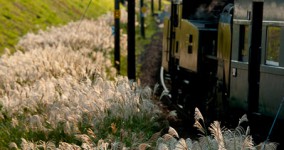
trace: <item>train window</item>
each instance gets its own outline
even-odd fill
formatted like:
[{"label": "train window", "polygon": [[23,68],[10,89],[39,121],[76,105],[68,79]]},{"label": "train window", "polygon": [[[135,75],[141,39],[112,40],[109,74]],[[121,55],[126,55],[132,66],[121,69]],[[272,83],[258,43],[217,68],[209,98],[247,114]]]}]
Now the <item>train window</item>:
[{"label": "train window", "polygon": [[188,48],[188,53],[191,54],[192,54],[192,45],[189,45]]},{"label": "train window", "polygon": [[189,37],[189,42],[192,43],[193,41],[193,35],[191,33]]},{"label": "train window", "polygon": [[178,53],[179,49],[179,43],[180,42],[176,41],[176,53]]},{"label": "train window", "polygon": [[193,40],[193,35],[191,33],[189,36],[189,40],[188,53],[191,54],[192,54],[192,50]]},{"label": "train window", "polygon": [[279,27],[271,26],[267,28],[267,35],[266,57],[266,64],[268,65],[279,66],[279,60],[280,46],[281,28]]},{"label": "train window", "polygon": [[240,25],[240,34],[239,39],[240,37],[239,42],[240,42],[239,45],[240,45],[239,50],[239,59],[240,61],[244,61],[244,62],[248,61],[248,57],[249,47],[248,45],[249,41],[249,26],[247,25]]}]

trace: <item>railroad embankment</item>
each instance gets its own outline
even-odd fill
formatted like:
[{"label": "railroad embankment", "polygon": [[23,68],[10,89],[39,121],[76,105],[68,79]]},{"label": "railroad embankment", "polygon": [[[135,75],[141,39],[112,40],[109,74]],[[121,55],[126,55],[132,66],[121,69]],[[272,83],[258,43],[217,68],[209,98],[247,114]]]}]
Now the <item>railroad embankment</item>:
[{"label": "railroad embankment", "polygon": [[[0,0],[0,54],[3,54],[4,48],[8,48],[14,51],[14,45],[18,42],[19,38],[29,32],[35,32],[41,29],[45,29],[50,26],[58,25],[62,25],[72,21],[80,20],[83,16],[86,18],[96,18],[102,14],[113,9],[113,0],[99,0],[93,1],[89,3],[91,1],[85,0],[49,0],[45,1],[41,0],[34,0],[30,1],[24,0]],[[84,16],[85,10],[89,5],[89,9]]]}]

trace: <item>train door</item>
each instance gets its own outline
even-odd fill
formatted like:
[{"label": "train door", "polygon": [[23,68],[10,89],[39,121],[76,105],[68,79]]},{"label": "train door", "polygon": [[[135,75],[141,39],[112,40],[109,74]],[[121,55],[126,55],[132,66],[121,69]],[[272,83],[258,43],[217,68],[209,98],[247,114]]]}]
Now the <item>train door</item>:
[{"label": "train door", "polygon": [[226,13],[222,13],[220,19],[218,29],[218,49],[220,53],[218,53],[218,60],[220,60],[220,62],[218,64],[223,68],[221,69],[220,67],[220,71],[218,75],[218,76],[221,75],[224,81],[224,85],[227,93],[228,92],[229,92],[229,78],[230,67],[231,53],[232,33],[232,17],[233,5],[228,5],[227,8],[228,9]]},{"label": "train door", "polygon": [[227,96],[229,93],[229,82],[230,74],[231,54],[232,33],[232,23],[233,15],[232,17],[233,9],[233,4],[228,4],[224,9],[220,16],[220,18],[218,28],[218,33],[217,54],[218,65],[217,72],[217,77],[218,81],[217,86],[219,88],[217,96],[217,105],[218,112],[220,111],[224,111],[223,108],[223,104],[226,103]]},{"label": "train door", "polygon": [[251,38],[250,36],[251,24],[250,16],[251,12],[251,6],[252,0],[235,0],[234,5],[239,7],[234,7],[233,33],[232,40],[232,52],[231,57],[230,86],[229,84],[230,90],[229,101],[228,101],[230,108],[235,108],[239,109],[248,110],[248,86],[249,58],[249,50]]},{"label": "train door", "polygon": [[247,102],[248,88],[248,65],[249,43],[250,38],[249,34],[249,31],[250,25],[248,21],[244,20],[234,20],[233,28],[232,49],[231,69],[230,76],[230,92],[229,105],[234,107],[246,109],[245,110],[249,109],[248,108]]}]

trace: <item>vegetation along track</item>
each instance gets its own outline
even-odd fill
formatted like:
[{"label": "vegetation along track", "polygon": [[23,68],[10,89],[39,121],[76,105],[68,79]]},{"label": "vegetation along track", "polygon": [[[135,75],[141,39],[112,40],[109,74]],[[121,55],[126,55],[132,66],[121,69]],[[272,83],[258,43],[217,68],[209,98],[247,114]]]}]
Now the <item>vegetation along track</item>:
[{"label": "vegetation along track", "polygon": [[151,43],[145,46],[145,50],[144,54],[142,54],[139,61],[142,62],[140,79],[143,86],[147,85],[153,87],[159,80],[159,71],[161,63],[162,45],[162,32],[156,32],[151,38]]}]

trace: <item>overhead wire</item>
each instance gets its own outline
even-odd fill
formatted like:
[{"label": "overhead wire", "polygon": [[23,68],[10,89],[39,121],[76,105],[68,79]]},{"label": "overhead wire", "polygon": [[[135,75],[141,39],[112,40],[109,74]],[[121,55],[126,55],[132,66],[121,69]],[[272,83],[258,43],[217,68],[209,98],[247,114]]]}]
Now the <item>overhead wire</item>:
[{"label": "overhead wire", "polygon": [[84,11],[84,12],[80,18],[80,21],[76,31],[76,33],[79,29],[83,20],[84,19],[88,9],[89,9],[90,5],[92,2],[92,0],[90,0],[85,10]]}]

